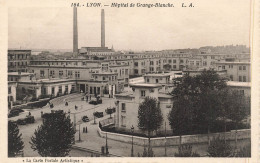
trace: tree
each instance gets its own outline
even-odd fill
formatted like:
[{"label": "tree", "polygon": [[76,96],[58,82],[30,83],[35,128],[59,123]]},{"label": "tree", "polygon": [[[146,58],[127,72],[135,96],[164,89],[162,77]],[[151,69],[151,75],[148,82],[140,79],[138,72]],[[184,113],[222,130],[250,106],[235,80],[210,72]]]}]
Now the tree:
[{"label": "tree", "polygon": [[221,137],[217,137],[216,139],[215,137],[209,146],[208,149],[208,153],[210,157],[231,157],[233,154],[233,150],[231,146],[228,142],[225,142],[225,140],[220,138]]},{"label": "tree", "polygon": [[53,112],[55,113],[50,113],[50,115],[44,119],[43,124],[36,129],[34,133],[34,136],[31,137],[31,142],[30,142],[32,149],[37,150],[40,155],[44,157],[63,157],[68,155],[72,145],[74,141],[74,137],[75,131],[68,115],[67,117],[66,114],[62,112]]},{"label": "tree", "polygon": [[106,113],[110,115],[110,119],[111,118],[111,114],[113,114],[114,113],[113,108],[107,108],[106,111]]},{"label": "tree", "polygon": [[19,129],[17,124],[16,123],[12,121],[8,121],[8,157],[15,157],[17,155],[22,153],[23,151],[24,145],[24,141],[23,143],[21,136],[22,138],[22,134],[19,133]]},{"label": "tree", "polygon": [[226,94],[227,96],[226,100],[224,100],[227,104],[226,103],[227,115],[226,113],[227,117],[228,118],[234,122],[235,122],[236,137],[235,142],[237,145],[237,127],[239,123],[247,117],[250,113],[250,98],[248,103],[246,97],[242,94],[237,91],[228,91],[230,92]]},{"label": "tree", "polygon": [[[138,114],[138,126],[141,130],[146,131],[148,131],[148,151],[152,150],[151,149],[150,144],[150,133],[158,129],[159,129],[162,124],[163,117],[162,116],[161,110],[158,103],[156,99],[151,97],[146,97],[143,102],[139,105]],[[148,154],[150,153],[149,151]],[[151,156],[150,154],[149,156]]]},{"label": "tree", "polygon": [[169,123],[172,129],[174,134],[180,135],[180,143],[181,141],[181,135],[186,134],[203,133],[205,132],[210,133],[210,128],[217,118],[220,105],[218,98],[221,94],[218,92],[226,88],[226,84],[225,79],[220,77],[215,71],[211,70],[204,70],[200,75],[194,76],[190,76],[187,74],[180,78],[175,79],[174,82],[175,88],[172,92],[174,99],[173,105],[172,109],[168,115]]}]

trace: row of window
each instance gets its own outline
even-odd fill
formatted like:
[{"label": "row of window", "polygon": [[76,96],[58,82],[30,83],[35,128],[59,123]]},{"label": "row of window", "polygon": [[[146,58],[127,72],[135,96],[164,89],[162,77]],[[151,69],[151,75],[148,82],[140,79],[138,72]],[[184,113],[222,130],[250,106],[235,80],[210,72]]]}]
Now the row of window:
[{"label": "row of window", "polygon": [[[239,82],[247,82],[247,77],[245,76],[239,76]],[[233,77],[232,78],[233,80]]]},{"label": "row of window", "polygon": [[[80,72],[79,71],[75,71],[75,78],[80,78]],[[50,76],[54,77],[55,75],[55,71],[54,70],[50,70],[49,74],[50,72]],[[45,71],[44,70],[40,70],[40,76],[43,77],[45,76]],[[74,73],[70,70],[68,70],[67,73],[68,76],[72,76],[73,74]],[[59,72],[59,76],[63,76],[64,75],[63,70],[60,70]]]},{"label": "row of window", "polygon": [[8,66],[17,66],[15,65],[20,66],[27,66],[27,62],[7,62],[9,63]]}]

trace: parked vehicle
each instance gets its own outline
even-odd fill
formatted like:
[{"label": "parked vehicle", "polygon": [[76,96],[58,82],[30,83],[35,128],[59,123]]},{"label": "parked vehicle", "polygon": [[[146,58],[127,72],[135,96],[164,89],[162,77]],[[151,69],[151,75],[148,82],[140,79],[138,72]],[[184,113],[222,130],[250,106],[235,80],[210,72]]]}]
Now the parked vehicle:
[{"label": "parked vehicle", "polygon": [[89,104],[94,104],[95,105],[103,103],[102,102],[102,100],[100,96],[97,96],[95,99],[90,101]]},{"label": "parked vehicle", "polygon": [[103,116],[103,112],[97,112],[97,111],[93,113],[94,116],[98,118],[104,117]]},{"label": "parked vehicle", "polygon": [[89,122],[89,120],[88,116],[83,116],[82,119],[83,122]]}]

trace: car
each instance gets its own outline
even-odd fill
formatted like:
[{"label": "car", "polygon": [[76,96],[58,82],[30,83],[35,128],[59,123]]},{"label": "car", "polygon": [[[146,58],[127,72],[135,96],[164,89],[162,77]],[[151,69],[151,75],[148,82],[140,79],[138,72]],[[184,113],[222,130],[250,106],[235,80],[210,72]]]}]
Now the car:
[{"label": "car", "polygon": [[94,116],[98,118],[104,117],[103,116],[103,112],[97,112],[97,111],[93,113]]},{"label": "car", "polygon": [[94,104],[95,105],[103,103],[102,102],[102,100],[100,96],[97,96],[95,99],[90,101],[89,104]]},{"label": "car", "polygon": [[89,122],[89,120],[88,116],[83,116],[82,119],[83,122]]}]

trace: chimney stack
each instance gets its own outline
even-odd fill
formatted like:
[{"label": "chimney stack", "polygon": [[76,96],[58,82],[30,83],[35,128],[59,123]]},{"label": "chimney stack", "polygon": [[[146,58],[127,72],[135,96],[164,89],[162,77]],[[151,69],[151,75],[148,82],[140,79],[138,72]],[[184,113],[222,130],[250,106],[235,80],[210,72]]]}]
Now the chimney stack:
[{"label": "chimney stack", "polygon": [[104,9],[102,9],[101,12],[101,47],[105,47],[105,16]]},{"label": "chimney stack", "polygon": [[73,54],[77,55],[78,53],[78,34],[77,19],[77,7],[74,7],[73,10]]}]

